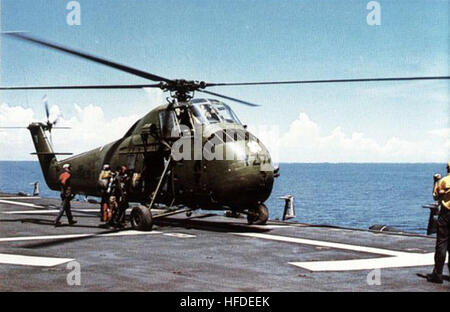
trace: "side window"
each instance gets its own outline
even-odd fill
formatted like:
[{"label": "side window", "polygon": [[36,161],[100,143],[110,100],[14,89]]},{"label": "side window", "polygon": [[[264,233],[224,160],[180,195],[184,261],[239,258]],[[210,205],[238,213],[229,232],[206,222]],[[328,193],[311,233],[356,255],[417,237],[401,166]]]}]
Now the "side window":
[{"label": "side window", "polygon": [[128,154],[127,159],[127,168],[133,170],[135,169],[136,159],[136,154],[132,153],[134,154]]},{"label": "side window", "polygon": [[170,110],[165,110],[167,111],[161,111],[159,114],[160,123],[161,127],[161,133],[164,138],[179,137],[180,135],[180,130],[175,114],[175,112]]}]

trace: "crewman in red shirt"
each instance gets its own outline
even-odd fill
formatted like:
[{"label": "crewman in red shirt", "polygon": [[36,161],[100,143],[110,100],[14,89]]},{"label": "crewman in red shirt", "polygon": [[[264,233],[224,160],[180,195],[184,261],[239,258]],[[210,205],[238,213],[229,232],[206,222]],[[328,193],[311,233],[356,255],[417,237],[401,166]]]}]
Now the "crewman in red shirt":
[{"label": "crewman in red shirt", "polygon": [[74,196],[71,191],[71,168],[70,164],[63,164],[63,171],[59,177],[59,181],[61,189],[61,193],[62,205],[60,209],[59,213],[55,221],[55,227],[60,226],[61,224],[60,220],[65,211],[70,225],[77,223],[77,221],[74,221],[72,216],[70,202]]}]

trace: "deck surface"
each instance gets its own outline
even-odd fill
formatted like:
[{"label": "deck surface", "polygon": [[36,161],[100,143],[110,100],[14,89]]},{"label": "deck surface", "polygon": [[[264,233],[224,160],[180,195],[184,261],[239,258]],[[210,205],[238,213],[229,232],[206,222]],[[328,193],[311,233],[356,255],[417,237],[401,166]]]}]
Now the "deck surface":
[{"label": "deck surface", "polygon": [[[248,226],[244,218],[230,218],[202,211],[195,212],[189,219],[184,215],[173,216],[157,221],[152,232],[138,232],[127,229],[120,231],[99,228],[98,205],[82,202],[73,201],[72,206],[77,225],[54,228],[53,221],[60,202],[55,199],[10,197],[6,194],[0,194],[0,291],[223,291],[282,291],[450,291],[450,283],[446,280],[443,285],[432,284],[417,275],[431,272],[435,239],[423,236],[394,235],[355,230],[311,226],[299,223],[288,224],[272,221],[266,226]],[[71,278],[77,264],[80,268],[80,285],[69,285],[66,279]],[[62,221],[67,224],[67,220],[64,215]]]}]

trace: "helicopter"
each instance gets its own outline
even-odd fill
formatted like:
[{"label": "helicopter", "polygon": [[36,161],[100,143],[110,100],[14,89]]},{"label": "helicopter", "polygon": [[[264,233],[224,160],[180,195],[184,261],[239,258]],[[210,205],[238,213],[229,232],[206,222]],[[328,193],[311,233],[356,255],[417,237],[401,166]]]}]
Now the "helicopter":
[{"label": "helicopter", "polygon": [[[170,79],[121,64],[68,47],[40,39],[23,32],[2,32],[7,36],[74,56],[155,82],[151,84],[126,84],[38,86],[1,86],[0,90],[10,90],[131,89],[158,88],[170,94],[165,105],[158,106],[137,121],[120,139],[97,148],[59,161],[55,156],[68,154],[55,152],[46,134],[52,130],[53,123],[49,121],[47,112],[47,122],[33,122],[28,126],[46,183],[51,190],[59,190],[58,176],[62,171],[63,164],[70,164],[72,168],[71,186],[74,193],[89,196],[102,196],[98,186],[98,178],[104,164],[110,164],[113,168],[124,165],[131,171],[132,179],[131,188],[128,193],[128,201],[141,204],[132,208],[130,218],[132,227],[138,230],[151,230],[154,219],[182,212],[189,216],[193,209],[222,210],[246,214],[249,224],[265,225],[269,218],[269,210],[264,203],[271,194],[274,181],[280,174],[280,169],[274,165],[269,152],[265,145],[243,125],[229,105],[219,100],[208,98],[194,98],[195,91],[255,108],[257,104],[207,90],[213,87],[295,84],[346,83],[388,81],[435,80],[450,79],[449,76],[372,78],[250,82],[217,83],[180,79]],[[167,207],[165,213],[152,216],[152,209],[157,205]],[[185,207],[176,210],[172,207]]]}]

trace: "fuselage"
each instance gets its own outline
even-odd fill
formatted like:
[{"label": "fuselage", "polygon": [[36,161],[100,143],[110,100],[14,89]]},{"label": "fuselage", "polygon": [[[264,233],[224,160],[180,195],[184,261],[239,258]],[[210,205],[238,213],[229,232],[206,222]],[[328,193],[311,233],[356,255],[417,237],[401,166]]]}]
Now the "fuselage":
[{"label": "fuselage", "polygon": [[196,99],[188,106],[180,106],[173,108],[168,105],[163,105],[154,109],[134,124],[121,139],[82,154],[55,163],[46,170],[53,171],[47,174],[51,178],[46,180],[49,187],[54,190],[60,189],[56,179],[66,162],[72,166],[72,188],[74,193],[95,196],[100,196],[100,190],[97,184],[99,174],[103,165],[107,163],[114,169],[119,166],[126,165],[132,177],[132,188],[129,192],[129,200],[133,202],[147,202],[155,189],[168,158],[171,156],[172,165],[161,189],[161,196],[157,196],[157,202],[165,204],[181,204],[192,208],[213,209],[245,209],[265,201],[271,194],[274,178],[274,168],[267,148],[243,126],[228,106],[224,103],[213,100]]}]

